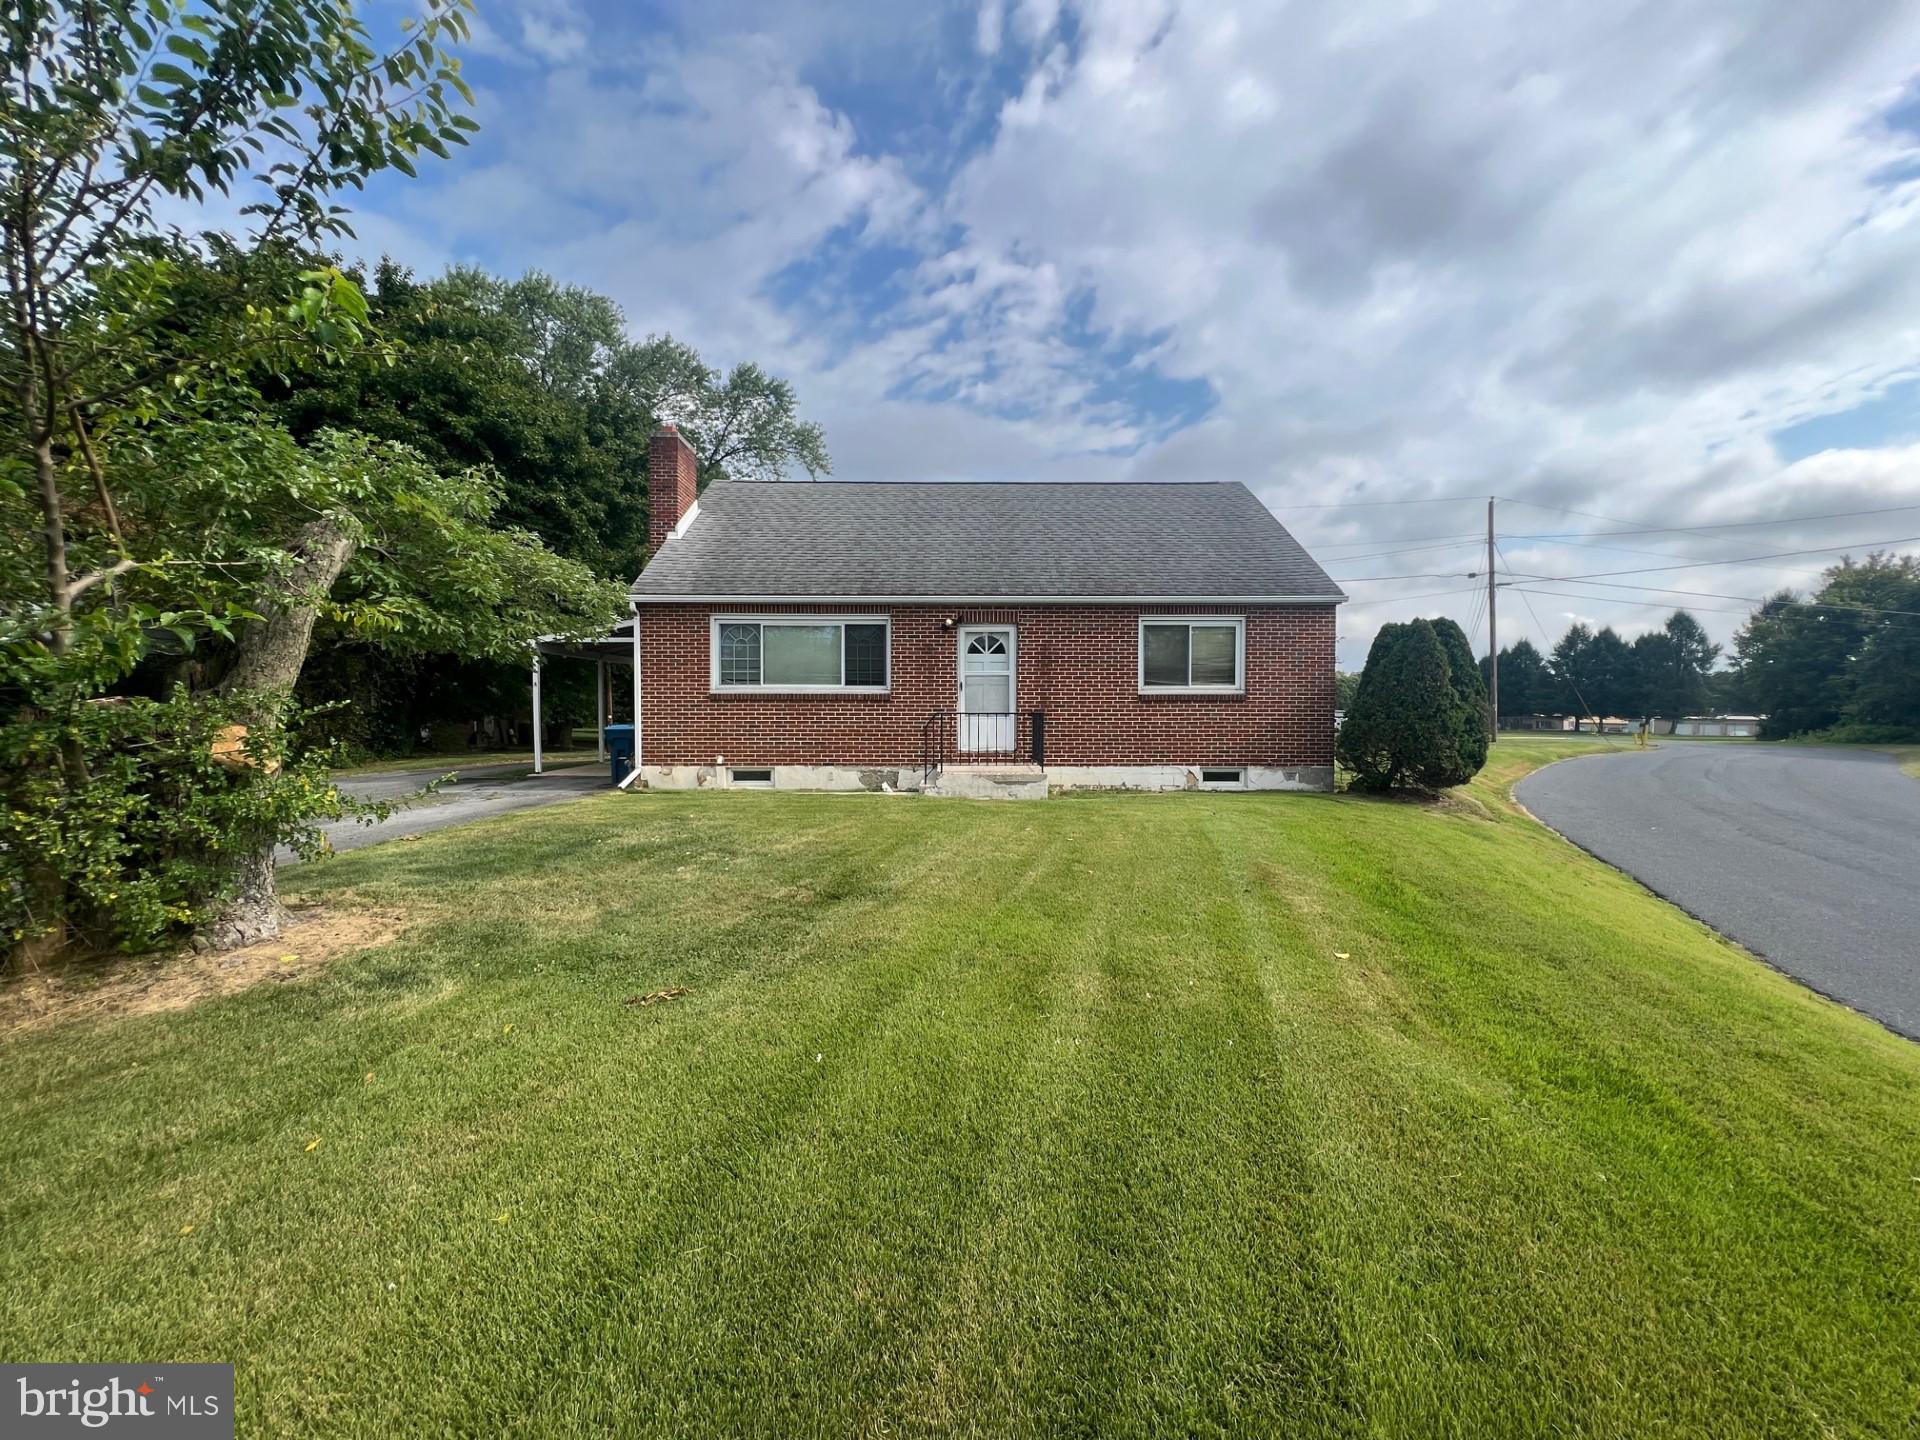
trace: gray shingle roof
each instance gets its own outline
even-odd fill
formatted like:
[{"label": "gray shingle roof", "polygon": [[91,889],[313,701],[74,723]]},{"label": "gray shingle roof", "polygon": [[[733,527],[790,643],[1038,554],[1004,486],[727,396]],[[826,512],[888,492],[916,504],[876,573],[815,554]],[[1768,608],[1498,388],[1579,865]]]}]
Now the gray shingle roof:
[{"label": "gray shingle roof", "polygon": [[751,482],[722,480],[708,486],[685,533],[664,543],[632,587],[639,599],[855,598],[944,599],[1136,598],[1344,599],[1337,586],[1246,487],[1238,483],[947,483]]}]

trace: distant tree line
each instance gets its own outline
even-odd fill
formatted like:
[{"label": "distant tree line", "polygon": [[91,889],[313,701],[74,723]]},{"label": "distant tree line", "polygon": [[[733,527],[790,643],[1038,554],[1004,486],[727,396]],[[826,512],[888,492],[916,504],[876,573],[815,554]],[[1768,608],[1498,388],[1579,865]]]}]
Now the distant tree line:
[{"label": "distant tree line", "polygon": [[1571,625],[1547,656],[1524,638],[1501,651],[1499,662],[1499,699],[1502,718],[1544,713],[1572,714],[1577,717],[1622,716],[1632,718],[1699,714],[1711,706],[1715,696],[1714,666],[1720,652],[1693,615],[1678,609],[1658,628],[1628,641],[1610,626],[1596,630],[1582,622]]},{"label": "distant tree line", "polygon": [[1501,650],[1499,658],[1499,710],[1504,721],[1531,714],[1569,714],[1577,717],[1674,718],[1717,711],[1736,711],[1766,716],[1762,733],[1771,739],[1818,733],[1841,739],[1886,742],[1920,738],[1920,559],[1875,554],[1861,561],[1845,560],[1828,570],[1810,597],[1783,590],[1765,602],[1737,632],[1727,664],[1696,618],[1686,610],[1675,610],[1660,627],[1628,641],[1613,628],[1574,623],[1545,655],[1524,638]]}]

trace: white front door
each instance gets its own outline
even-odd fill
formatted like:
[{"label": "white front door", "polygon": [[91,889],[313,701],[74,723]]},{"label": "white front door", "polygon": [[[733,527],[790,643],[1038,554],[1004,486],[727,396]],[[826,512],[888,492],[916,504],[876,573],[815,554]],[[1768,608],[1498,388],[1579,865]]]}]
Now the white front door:
[{"label": "white front door", "polygon": [[963,626],[958,631],[959,665],[959,694],[956,747],[959,752],[1012,752],[1015,748],[1016,728],[1015,705],[1016,633],[1012,626]]}]

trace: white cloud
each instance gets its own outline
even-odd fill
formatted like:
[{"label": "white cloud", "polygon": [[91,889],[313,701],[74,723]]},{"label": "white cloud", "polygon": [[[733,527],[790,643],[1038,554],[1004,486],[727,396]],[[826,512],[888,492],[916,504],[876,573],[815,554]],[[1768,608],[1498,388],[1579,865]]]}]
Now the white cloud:
[{"label": "white cloud", "polygon": [[1001,0],[983,0],[977,16],[975,35],[975,45],[979,53],[986,56],[992,56],[998,53],[1001,44],[1004,18],[1004,8]]},{"label": "white cloud", "polygon": [[[1095,325],[1121,332],[1169,331],[1162,364],[1213,383],[1221,402],[1213,417],[1131,468],[1246,477],[1274,504],[1483,490],[1660,522],[1854,508],[1834,496],[1920,499],[1920,468],[1905,451],[1781,465],[1764,438],[1771,429],[1868,395],[1886,375],[1911,369],[1920,335],[1920,267],[1913,266],[1915,189],[1878,187],[1870,178],[1911,145],[1871,123],[1908,81],[1920,48],[1920,10],[1863,0],[1818,14],[1790,2],[1623,10],[1585,4],[1487,3],[1467,22],[1456,6],[1301,3],[1275,8],[1089,1],[1076,7],[1077,48],[1042,62],[948,198],[971,264],[1044,273],[1053,292],[1091,294]],[[1299,513],[1301,532],[1337,538],[1471,528],[1472,505]],[[980,303],[979,351],[1028,348],[1058,330],[1057,309]],[[1342,627],[1362,645],[1384,607],[1351,608]],[[1445,569],[1415,555],[1365,568]],[[1440,586],[1421,578],[1398,587],[1406,595]],[[1562,516],[1552,528],[1608,527]]]},{"label": "white cloud", "polygon": [[[1308,510],[1282,506],[1488,493],[1645,523],[1702,524],[1920,501],[1920,453],[1904,448],[1840,451],[1785,464],[1767,439],[1778,427],[1854,405],[1920,364],[1920,267],[1912,264],[1920,184],[1875,181],[1916,154],[1915,139],[1876,123],[1920,63],[1920,9],[1892,0],[1727,0],[1631,9],[1570,0],[1235,3],[1225,0],[986,0],[944,29],[916,7],[692,6],[640,38],[580,25],[573,0],[528,0],[493,21],[556,68],[481,119],[502,140],[397,217],[441,253],[507,256],[615,294],[640,330],[673,329],[722,362],[754,357],[792,376],[846,474],[1244,478],[1342,575],[1437,572],[1355,587],[1342,659],[1356,663],[1379,620],[1435,608],[1469,619],[1472,595],[1390,600],[1472,585],[1473,544],[1341,566],[1333,558],[1480,526],[1475,502]],[[1004,93],[983,149],[939,154],[940,124],[843,99],[811,76],[825,64],[862,81],[917,57],[956,112]],[[772,279],[832,241],[860,250],[881,240],[915,257],[896,293],[855,289],[844,328],[772,291]],[[1633,548],[1710,559],[1920,530],[1920,518],[1632,539]],[[1658,559],[1527,540],[1509,558],[1540,573],[1576,575]],[[1761,595],[1817,557],[1672,575],[1681,588]],[[1213,411],[1168,439],[1153,400],[1153,373],[1209,385]],[[1543,621],[1570,607],[1623,626],[1645,625],[1667,596],[1622,592],[1621,601],[1533,599]],[[1509,505],[1501,525],[1518,533],[1608,530],[1605,521]],[[1739,615],[1702,613],[1723,639]],[[1531,628],[1517,603],[1502,633]]]}]

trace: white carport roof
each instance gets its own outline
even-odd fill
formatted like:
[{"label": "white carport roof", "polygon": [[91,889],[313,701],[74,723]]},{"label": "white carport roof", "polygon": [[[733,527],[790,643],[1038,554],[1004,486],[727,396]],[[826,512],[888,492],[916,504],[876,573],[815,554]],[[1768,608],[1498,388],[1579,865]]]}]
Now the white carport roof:
[{"label": "white carport roof", "polygon": [[633,620],[629,619],[616,624],[606,636],[580,638],[576,637],[542,636],[535,641],[534,648],[541,656],[590,660],[631,661]]}]

